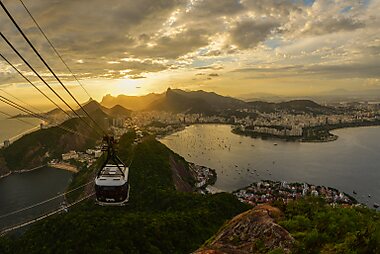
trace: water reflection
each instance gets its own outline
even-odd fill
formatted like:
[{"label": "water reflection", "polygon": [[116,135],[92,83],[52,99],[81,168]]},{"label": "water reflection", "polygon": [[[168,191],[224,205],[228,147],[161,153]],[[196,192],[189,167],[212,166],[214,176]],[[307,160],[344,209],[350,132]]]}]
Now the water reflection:
[{"label": "water reflection", "polygon": [[[227,191],[231,191],[246,186],[252,182],[264,179],[278,180],[290,182],[303,182],[334,187],[351,194],[355,189],[357,199],[370,205],[380,202],[380,189],[378,185],[380,178],[380,162],[377,157],[380,150],[380,127],[371,127],[344,129],[333,131],[339,137],[338,141],[325,143],[304,143],[254,139],[233,134],[229,125],[193,125],[180,132],[161,139],[160,141],[189,161],[217,169],[218,177],[215,187]],[[371,193],[371,198],[367,197]]]}]

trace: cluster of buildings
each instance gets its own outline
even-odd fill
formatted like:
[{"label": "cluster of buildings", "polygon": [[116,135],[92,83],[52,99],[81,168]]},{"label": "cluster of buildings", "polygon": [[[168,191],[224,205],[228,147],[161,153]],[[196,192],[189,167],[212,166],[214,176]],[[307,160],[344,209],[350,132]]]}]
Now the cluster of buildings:
[{"label": "cluster of buildings", "polygon": [[193,163],[189,163],[189,168],[196,180],[196,184],[194,185],[198,188],[203,188],[207,186],[207,185],[211,185],[215,183],[217,178],[216,171],[214,170],[203,166],[197,165]]},{"label": "cluster of buildings", "polygon": [[162,111],[146,111],[142,112],[133,112],[131,119],[131,122],[136,125],[142,127],[150,126],[153,123],[161,123],[163,126],[168,125],[183,124],[206,123],[228,123],[232,120],[226,117],[214,115],[209,116],[202,114],[194,114],[174,113]]},{"label": "cluster of buildings", "polygon": [[316,115],[306,113],[302,114],[291,114],[282,112],[270,113],[260,113],[254,120],[249,117],[238,119],[236,121],[241,131],[253,132],[278,136],[288,136],[292,137],[302,136],[304,128],[340,124],[348,124],[364,122],[380,121],[380,113],[364,111],[352,111],[342,114]]},{"label": "cluster of buildings", "polygon": [[[100,148],[100,147],[95,148],[97,149],[87,149],[86,152],[79,152],[72,150],[66,153],[63,153],[61,157],[63,162],[67,162],[71,160],[74,160],[87,165],[87,167],[90,167],[103,153]],[[58,163],[60,161],[54,161],[54,163]]]},{"label": "cluster of buildings", "polygon": [[329,203],[349,204],[349,205],[358,203],[355,199],[335,189],[327,187],[311,185],[306,183],[291,183],[267,180],[255,183],[254,183],[247,187],[234,192],[234,195],[242,202],[254,205],[262,203],[270,203],[276,201],[281,201],[285,203],[307,196],[311,196],[322,197]]},{"label": "cluster of buildings", "polygon": [[298,126],[290,126],[292,127],[284,126],[240,126],[241,131],[251,131],[257,133],[272,135],[277,136],[281,136],[285,137],[287,136],[294,137],[298,137],[302,136],[303,132],[303,131],[302,127]]},{"label": "cluster of buildings", "polygon": [[181,130],[187,125],[191,124],[200,123],[231,123],[231,118],[220,116],[215,115],[213,116],[209,116],[201,114],[193,114],[175,113],[160,111],[149,111],[147,112],[133,112],[130,121],[130,125],[134,126],[138,126],[144,130],[152,134],[165,135]]}]

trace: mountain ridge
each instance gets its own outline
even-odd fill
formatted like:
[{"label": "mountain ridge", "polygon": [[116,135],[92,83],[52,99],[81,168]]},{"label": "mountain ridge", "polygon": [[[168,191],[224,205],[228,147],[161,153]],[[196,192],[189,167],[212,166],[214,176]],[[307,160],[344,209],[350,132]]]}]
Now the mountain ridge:
[{"label": "mountain ridge", "polygon": [[[199,113],[208,114],[217,113],[226,110],[234,110],[244,108],[252,108],[264,112],[274,112],[278,110],[296,111],[310,113],[316,113],[331,112],[333,109],[321,105],[311,100],[303,99],[292,100],[280,102],[253,101],[247,102],[242,100],[227,96],[220,95],[214,92],[207,92],[202,90],[192,91],[187,91],[179,89],[172,89],[168,88],[167,91],[161,94],[150,94],[142,96],[130,96],[120,95],[117,97],[113,97],[107,94],[102,100],[101,105],[114,105],[118,104],[123,105],[133,102],[137,102],[139,106],[139,111],[163,111],[175,113]],[[145,99],[149,97],[149,102]],[[126,100],[132,100],[129,102]]]}]

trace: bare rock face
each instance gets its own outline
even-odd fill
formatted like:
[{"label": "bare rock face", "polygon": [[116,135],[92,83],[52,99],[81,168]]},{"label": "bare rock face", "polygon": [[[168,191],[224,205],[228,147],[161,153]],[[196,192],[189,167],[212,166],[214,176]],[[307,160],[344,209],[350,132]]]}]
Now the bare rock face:
[{"label": "bare rock face", "polygon": [[295,241],[293,237],[283,228],[279,225],[275,223],[275,219],[283,215],[280,210],[268,205],[260,205],[235,217],[230,221],[208,242],[201,248],[193,253],[198,254],[246,254],[268,252],[272,250],[281,249],[286,253],[289,253]]}]

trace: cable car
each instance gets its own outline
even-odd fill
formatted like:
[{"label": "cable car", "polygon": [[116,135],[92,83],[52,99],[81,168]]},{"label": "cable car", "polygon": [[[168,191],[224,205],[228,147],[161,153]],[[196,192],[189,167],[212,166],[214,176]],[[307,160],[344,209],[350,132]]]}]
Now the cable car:
[{"label": "cable car", "polygon": [[128,180],[129,169],[117,156],[114,150],[114,139],[109,137],[104,138],[107,142],[107,156],[105,161],[100,169],[97,174],[95,181],[95,185],[96,201],[99,205],[108,206],[121,206],[126,205],[129,199],[129,194],[130,188]]}]

